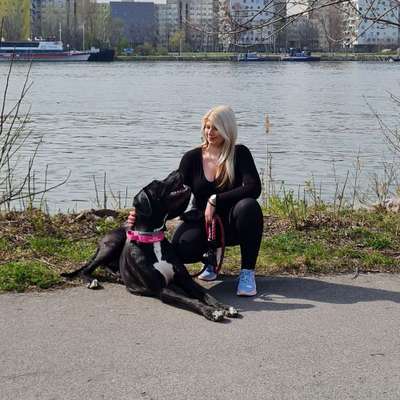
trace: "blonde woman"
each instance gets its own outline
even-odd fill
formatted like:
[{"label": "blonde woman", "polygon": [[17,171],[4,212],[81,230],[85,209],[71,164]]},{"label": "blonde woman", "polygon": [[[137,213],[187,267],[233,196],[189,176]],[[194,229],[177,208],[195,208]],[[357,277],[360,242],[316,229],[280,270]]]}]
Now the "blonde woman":
[{"label": "blonde woman", "polygon": [[[263,228],[263,218],[260,206],[256,200],[261,192],[261,182],[252,155],[246,146],[236,144],[237,134],[237,125],[234,113],[229,106],[218,106],[207,112],[202,120],[202,133],[203,143],[183,155],[179,168],[184,177],[184,183],[190,187],[193,195],[192,207],[200,211],[204,218],[187,219],[178,226],[174,234],[172,242],[182,262],[187,263],[193,263],[201,261],[207,249],[207,242],[204,219],[210,223],[215,213],[220,216],[224,226],[225,236],[225,242],[227,246],[240,245],[241,251],[241,269],[237,291],[238,296],[256,296],[255,267],[260,245]],[[212,266],[208,266],[198,279],[210,281],[217,278]],[[135,216],[133,211],[128,220],[131,225],[135,222]]]}]

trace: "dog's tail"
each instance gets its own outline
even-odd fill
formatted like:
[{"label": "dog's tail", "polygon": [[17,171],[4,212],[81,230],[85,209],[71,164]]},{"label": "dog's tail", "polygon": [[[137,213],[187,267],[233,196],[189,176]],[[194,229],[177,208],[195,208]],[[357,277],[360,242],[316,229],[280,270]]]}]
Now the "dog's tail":
[{"label": "dog's tail", "polygon": [[86,264],[79,268],[73,271],[68,272],[64,272],[60,274],[60,276],[65,278],[69,278],[69,279],[77,277],[80,273],[82,271],[87,267],[89,263],[86,263]]},{"label": "dog's tail", "polygon": [[96,257],[98,253],[98,248],[96,252],[94,255],[90,260],[90,261],[85,264],[77,269],[69,272],[64,272],[60,274],[60,276],[66,278],[71,279],[76,277],[88,266],[93,262]]}]

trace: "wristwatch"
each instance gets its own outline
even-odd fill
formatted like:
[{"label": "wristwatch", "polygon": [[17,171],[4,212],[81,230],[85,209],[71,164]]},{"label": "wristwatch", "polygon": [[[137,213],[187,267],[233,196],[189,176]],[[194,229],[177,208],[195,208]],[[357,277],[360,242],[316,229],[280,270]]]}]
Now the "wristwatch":
[{"label": "wristwatch", "polygon": [[217,197],[216,199],[216,194],[214,194],[210,196],[208,201],[212,206],[216,207],[216,203]]}]

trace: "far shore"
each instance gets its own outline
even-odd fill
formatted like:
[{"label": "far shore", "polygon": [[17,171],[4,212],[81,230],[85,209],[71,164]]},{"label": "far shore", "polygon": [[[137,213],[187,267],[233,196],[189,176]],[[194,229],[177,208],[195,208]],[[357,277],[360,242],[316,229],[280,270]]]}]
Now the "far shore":
[{"label": "far shore", "polygon": [[[229,61],[236,62],[237,55],[233,53],[184,53],[182,54],[154,55],[144,56],[134,55],[128,56],[120,55],[115,58],[116,61],[180,61],[215,62],[225,62]],[[313,53],[313,55],[320,57],[322,61],[334,62],[355,61],[391,62],[393,59],[397,59],[400,57],[394,53],[380,54],[382,53]],[[282,54],[267,54],[259,53],[266,58],[265,62],[280,62]]]}]

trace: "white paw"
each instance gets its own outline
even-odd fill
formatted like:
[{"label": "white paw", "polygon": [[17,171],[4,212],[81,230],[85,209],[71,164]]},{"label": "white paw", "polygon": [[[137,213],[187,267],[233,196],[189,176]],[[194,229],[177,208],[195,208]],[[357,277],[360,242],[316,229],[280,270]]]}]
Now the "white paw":
[{"label": "white paw", "polygon": [[216,310],[212,312],[212,316],[214,321],[221,321],[224,317],[224,312],[221,310]]},{"label": "white paw", "polygon": [[98,280],[96,279],[94,279],[86,286],[90,289],[95,289],[99,287],[100,286]]},{"label": "white paw", "polygon": [[231,317],[237,317],[239,315],[238,310],[231,306],[230,306],[228,310],[228,316]]}]

